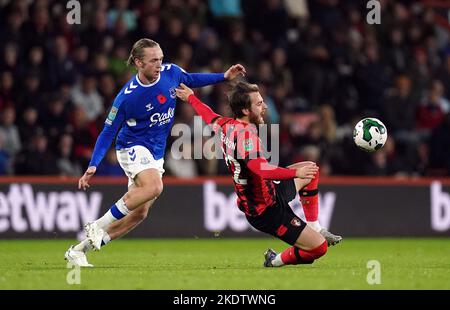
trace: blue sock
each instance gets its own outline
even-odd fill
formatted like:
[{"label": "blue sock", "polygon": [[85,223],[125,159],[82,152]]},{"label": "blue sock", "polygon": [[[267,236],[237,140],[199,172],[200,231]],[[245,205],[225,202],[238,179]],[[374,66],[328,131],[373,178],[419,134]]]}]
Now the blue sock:
[{"label": "blue sock", "polygon": [[126,216],[128,214],[126,213],[122,213],[119,209],[115,203],[110,209],[109,211],[111,212],[112,216],[118,220]]},{"label": "blue sock", "polygon": [[96,221],[97,224],[100,228],[104,229],[110,225],[112,223],[124,217],[128,214],[130,213],[130,211],[126,206],[123,200],[124,199],[121,199],[115,203],[105,214],[105,215]]}]

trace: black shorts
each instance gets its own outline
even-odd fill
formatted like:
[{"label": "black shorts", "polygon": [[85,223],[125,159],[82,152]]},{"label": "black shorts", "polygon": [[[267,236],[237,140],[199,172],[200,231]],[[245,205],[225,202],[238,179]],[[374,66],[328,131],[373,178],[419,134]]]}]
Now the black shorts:
[{"label": "black shorts", "polygon": [[276,237],[289,244],[294,245],[302,231],[306,227],[306,223],[301,219],[295,215],[288,203],[294,199],[296,195],[295,183],[293,179],[282,181],[278,184],[275,184],[276,194],[276,202],[273,206],[267,207],[263,213],[257,216],[247,216],[247,220],[252,226],[258,230],[269,234]]}]

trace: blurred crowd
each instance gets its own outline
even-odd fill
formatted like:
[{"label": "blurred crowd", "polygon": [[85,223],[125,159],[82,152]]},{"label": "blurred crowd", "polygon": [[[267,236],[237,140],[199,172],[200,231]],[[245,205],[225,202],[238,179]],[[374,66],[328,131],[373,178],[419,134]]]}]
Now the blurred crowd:
[{"label": "blurred crowd", "polygon": [[[147,37],[159,42],[165,54],[165,62],[174,62],[189,72],[223,72],[230,64],[241,63],[247,68],[247,80],[258,84],[269,108],[266,116],[268,124],[279,124],[280,165],[284,165],[303,160],[312,160],[320,163],[322,175],[450,176],[450,30],[435,23],[440,12],[417,1],[381,0],[381,25],[369,25],[366,21],[366,0],[151,0],[103,0],[81,1],[81,23],[72,25],[66,21],[66,1],[38,0],[0,0],[0,175],[81,175],[89,162],[96,139],[101,130],[109,108],[119,89],[136,73],[125,65],[132,44],[140,38]],[[389,138],[384,148],[372,155],[357,149],[352,142],[353,124],[365,117],[378,117],[387,125]],[[176,160],[168,150],[165,167],[168,174],[187,178],[202,175],[226,174],[224,160]],[[199,90],[198,95],[219,114],[230,115],[227,103],[227,83]],[[97,171],[101,175],[123,175],[112,148]],[[179,103],[176,113],[176,122],[194,126],[192,107]],[[192,147],[185,146],[183,152],[192,153]],[[171,137],[168,148],[176,137]]]}]

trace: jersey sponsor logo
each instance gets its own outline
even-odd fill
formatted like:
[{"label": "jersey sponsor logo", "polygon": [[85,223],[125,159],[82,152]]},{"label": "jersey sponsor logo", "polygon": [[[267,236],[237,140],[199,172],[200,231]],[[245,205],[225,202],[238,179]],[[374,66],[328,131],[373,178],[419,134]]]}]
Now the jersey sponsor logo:
[{"label": "jersey sponsor logo", "polygon": [[243,141],[243,146],[245,151],[249,152],[249,151],[253,150],[254,147],[252,139],[247,139]]},{"label": "jersey sponsor logo", "polygon": [[160,104],[164,104],[167,100],[167,99],[164,95],[160,94],[157,96],[157,99]]},{"label": "jersey sponsor logo", "polygon": [[112,123],[116,117],[118,109],[117,108],[113,106],[110,111],[106,120],[105,123],[109,125],[112,125]]},{"label": "jersey sponsor logo", "polygon": [[137,88],[138,85],[134,85],[132,80],[130,84],[127,88],[125,88],[124,92],[125,94],[129,94],[136,88]]},{"label": "jersey sponsor logo", "polygon": [[171,108],[167,109],[169,110],[165,113],[156,113],[151,115],[150,120],[151,123],[150,123],[149,127],[154,127],[157,123],[159,127],[170,122],[173,118],[175,109],[171,107]]}]

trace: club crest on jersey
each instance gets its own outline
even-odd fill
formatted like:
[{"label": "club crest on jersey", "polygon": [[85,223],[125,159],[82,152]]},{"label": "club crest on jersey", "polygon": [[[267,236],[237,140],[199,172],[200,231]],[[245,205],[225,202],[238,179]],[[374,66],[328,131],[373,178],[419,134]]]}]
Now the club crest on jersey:
[{"label": "club crest on jersey", "polygon": [[247,139],[243,141],[243,144],[244,150],[248,152],[249,151],[253,150],[254,147],[252,139]]},{"label": "club crest on jersey", "polygon": [[113,106],[111,109],[105,122],[106,124],[111,125],[115,118],[116,118],[117,112],[118,111],[116,107]]},{"label": "club crest on jersey", "polygon": [[298,227],[301,226],[301,222],[300,219],[299,219],[295,217],[295,219],[294,217],[291,221],[291,225]]},{"label": "club crest on jersey", "polygon": [[167,99],[164,95],[160,94],[157,96],[157,99],[160,104],[164,104],[167,100]]},{"label": "club crest on jersey", "polygon": [[177,88],[173,87],[169,89],[170,97],[173,99],[177,98],[176,97],[176,89]]}]

